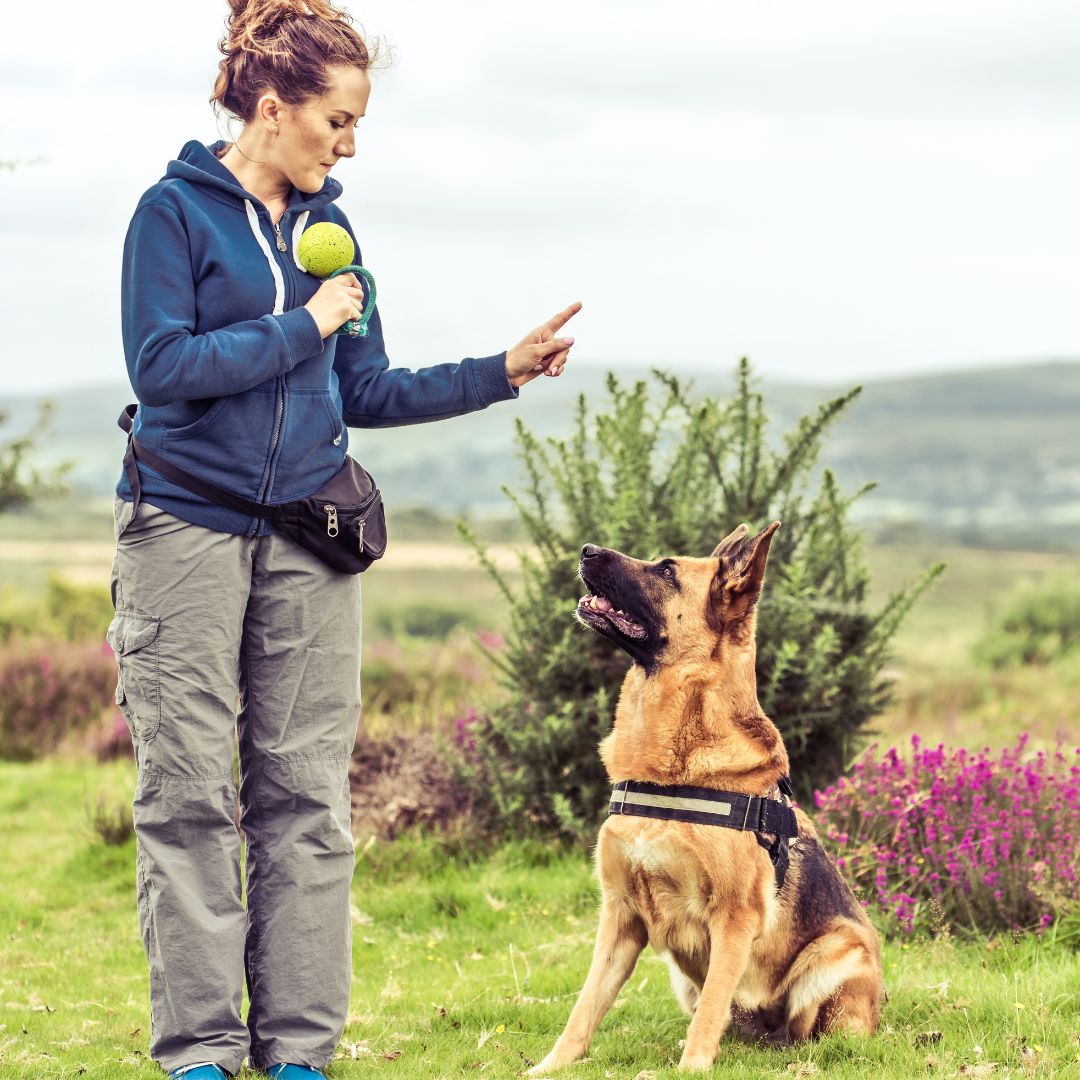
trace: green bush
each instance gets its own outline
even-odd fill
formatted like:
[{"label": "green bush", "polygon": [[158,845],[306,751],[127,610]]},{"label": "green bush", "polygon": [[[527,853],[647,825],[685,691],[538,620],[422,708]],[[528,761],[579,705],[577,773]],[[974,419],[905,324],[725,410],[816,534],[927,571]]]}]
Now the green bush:
[{"label": "green bush", "polygon": [[1015,595],[1002,614],[975,646],[975,660],[997,669],[1027,665],[1047,664],[1059,660],[1080,646],[1080,578],[1073,575],[1058,577],[1037,586],[1026,586]]},{"label": "green bush", "polygon": [[584,396],[580,399],[569,438],[540,441],[519,422],[516,442],[529,479],[521,495],[507,490],[534,548],[521,555],[522,584],[515,593],[465,525],[461,527],[511,604],[507,649],[491,655],[508,694],[477,734],[477,761],[470,767],[479,805],[494,827],[556,829],[569,836],[591,837],[610,791],[596,745],[609,729],[627,658],[610,643],[578,626],[571,617],[582,590],[576,574],[581,544],[594,543],[648,560],[666,554],[708,556],[719,540],[744,520],[754,531],[776,518],[784,523],[772,543],[769,572],[758,616],[758,686],[762,707],[780,728],[791,756],[793,782],[803,798],[835,778],[860,744],[865,727],[888,699],[888,685],[882,674],[890,640],[914,600],[941,569],[936,567],[874,612],[865,605],[868,580],[858,537],[846,520],[852,502],[872,485],[852,495],[842,495],[831,472],[815,469],[823,433],[859,391],[831,400],[784,437],[781,450],[769,443],[763,398],[751,386],[749,364],[740,363],[732,400],[694,399],[676,378],[654,371],[661,398],[656,402],[644,380],[627,387],[610,374],[608,407],[591,418]]},{"label": "green bush", "polygon": [[108,589],[103,586],[76,585],[54,575],[49,577],[44,596],[33,596],[17,590],[7,589],[0,595],[0,643],[54,640],[71,642],[96,640],[102,642],[114,613]]},{"label": "green bush", "polygon": [[476,627],[476,620],[471,612],[459,608],[428,603],[404,605],[380,612],[375,621],[380,635],[393,638],[411,638],[444,639],[458,628],[471,629]]},{"label": "green bush", "polygon": [[[39,416],[30,433],[0,440],[0,513],[16,508],[28,506],[36,500],[56,497],[67,493],[63,478],[73,467],[73,462],[65,462],[43,472],[29,461],[38,450],[44,433],[50,425],[55,406],[51,401],[44,401],[39,404]],[[0,411],[0,427],[8,421],[8,414]]]}]

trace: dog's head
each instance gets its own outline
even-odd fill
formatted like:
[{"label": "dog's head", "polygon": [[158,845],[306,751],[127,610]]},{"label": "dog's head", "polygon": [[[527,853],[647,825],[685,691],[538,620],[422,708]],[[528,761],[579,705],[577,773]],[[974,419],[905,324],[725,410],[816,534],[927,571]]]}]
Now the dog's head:
[{"label": "dog's head", "polygon": [[754,609],[761,591],[771,538],[781,522],[774,522],[752,538],[745,523],[721,541],[709,558],[664,558],[647,563],[615,551],[587,544],[582,549],[578,571],[589,592],[579,602],[575,613],[579,621],[614,641],[649,672],[682,661],[700,661],[717,656],[724,642],[749,648],[753,645]]}]

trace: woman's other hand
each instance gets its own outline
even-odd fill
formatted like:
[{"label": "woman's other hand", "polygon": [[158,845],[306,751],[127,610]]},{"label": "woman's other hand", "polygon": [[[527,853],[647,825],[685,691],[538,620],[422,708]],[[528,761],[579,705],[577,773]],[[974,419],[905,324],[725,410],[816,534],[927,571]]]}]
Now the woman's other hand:
[{"label": "woman's other hand", "polygon": [[356,276],[352,273],[346,273],[325,281],[305,306],[317,324],[321,337],[325,340],[347,321],[359,318],[364,308],[364,292]]},{"label": "woman's other hand", "polygon": [[520,387],[543,374],[558,376],[564,368],[574,337],[559,338],[555,336],[568,320],[582,308],[581,302],[575,302],[531,332],[515,346],[507,351],[506,360],[507,375],[512,386]]}]

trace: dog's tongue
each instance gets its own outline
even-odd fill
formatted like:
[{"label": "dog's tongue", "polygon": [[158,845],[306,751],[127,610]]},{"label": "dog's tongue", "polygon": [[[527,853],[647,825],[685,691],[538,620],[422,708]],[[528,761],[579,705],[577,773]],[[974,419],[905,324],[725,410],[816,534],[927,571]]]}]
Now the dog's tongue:
[{"label": "dog's tongue", "polygon": [[642,639],[647,635],[644,627],[634,621],[623,611],[615,608],[610,600],[597,594],[588,594],[579,600],[579,608],[589,609],[602,615],[628,637]]}]

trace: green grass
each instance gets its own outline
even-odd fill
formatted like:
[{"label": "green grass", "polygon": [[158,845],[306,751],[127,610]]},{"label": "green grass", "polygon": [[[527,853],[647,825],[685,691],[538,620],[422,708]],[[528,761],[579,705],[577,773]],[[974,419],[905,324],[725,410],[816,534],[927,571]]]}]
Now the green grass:
[{"label": "green grass", "polygon": [[912,609],[894,639],[891,674],[894,679],[894,702],[872,723],[884,745],[904,744],[914,732],[928,742],[944,741],[947,745],[994,746],[1014,745],[1020,733],[1029,732],[1035,745],[1051,746],[1057,734],[1075,730],[1075,703],[1080,695],[1080,667],[1075,662],[994,672],[974,664],[971,649],[1018,589],[1068,573],[1077,574],[1075,556],[1054,553],[931,547],[868,547],[866,555],[871,574],[873,604],[880,604],[887,595],[911,581],[936,561],[946,562],[946,572]]},{"label": "green grass", "polygon": [[916,545],[912,546],[867,546],[866,561],[870,571],[872,604],[880,604],[890,593],[917,578],[937,561],[946,563],[946,571],[909,613],[895,639],[898,653],[905,661],[943,665],[967,662],[971,648],[991,619],[1001,611],[1015,588],[1039,583],[1060,573],[1076,572],[1077,558],[1071,554]]},{"label": "green grass", "polygon": [[[354,981],[350,1016],[331,1078],[384,1074],[387,1078],[511,1077],[546,1053],[565,1021],[590,959],[597,893],[586,857],[518,843],[478,857],[456,844],[408,839],[392,844],[362,842],[354,886]],[[0,863],[0,1078],[53,1077],[133,1078],[162,1075],[146,1055],[148,1040],[147,974],[135,918],[133,844],[109,848],[95,838],[87,814],[103,790],[122,800],[132,787],[131,766],[52,761],[29,765],[0,764],[0,817],[5,827],[5,856]],[[1080,1076],[1080,958],[1060,944],[1028,936],[1013,939],[886,942],[885,959],[889,997],[879,1035],[868,1039],[830,1038],[798,1048],[771,1051],[725,1039],[713,1075],[742,1078],[826,1074],[831,1078],[953,1076],[980,1065],[995,1064],[995,1075]],[[588,1061],[565,1072],[571,1078],[673,1077],[687,1023],[675,1005],[662,964],[649,949],[595,1038]]]}]

